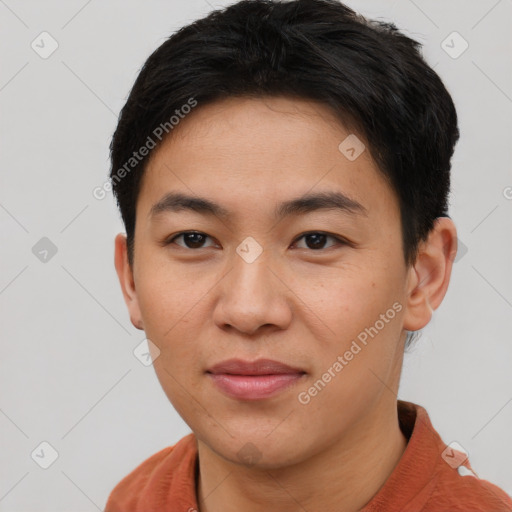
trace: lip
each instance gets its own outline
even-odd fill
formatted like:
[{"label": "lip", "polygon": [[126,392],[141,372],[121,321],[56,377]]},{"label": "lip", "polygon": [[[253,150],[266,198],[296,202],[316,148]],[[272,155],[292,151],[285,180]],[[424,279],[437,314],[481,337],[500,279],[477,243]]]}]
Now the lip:
[{"label": "lip", "polygon": [[290,366],[274,360],[268,359],[260,359],[253,361],[245,361],[241,359],[230,359],[219,363],[207,370],[208,373],[217,374],[246,375],[266,375],[287,374],[306,373],[302,369]]},{"label": "lip", "polygon": [[303,370],[269,359],[260,359],[252,362],[238,359],[231,359],[215,365],[206,372],[218,388],[224,393],[233,398],[245,400],[259,400],[272,397],[296,383],[307,373]]}]

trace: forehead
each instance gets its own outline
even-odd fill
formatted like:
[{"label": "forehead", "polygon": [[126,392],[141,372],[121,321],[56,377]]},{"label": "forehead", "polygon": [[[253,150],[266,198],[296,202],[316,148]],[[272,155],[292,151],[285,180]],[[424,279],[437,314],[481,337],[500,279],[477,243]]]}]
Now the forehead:
[{"label": "forehead", "polygon": [[361,211],[368,205],[375,209],[374,200],[381,203],[393,202],[395,198],[370,155],[363,137],[351,132],[332,113],[329,108],[319,103],[282,97],[273,98],[231,98],[202,106],[198,105],[192,113],[184,117],[171,133],[151,155],[142,181],[137,204],[137,215],[147,216],[162,208],[165,195],[174,192],[211,199],[229,208],[255,211],[264,207],[276,214],[277,205],[283,206],[283,199],[302,196],[310,192],[331,192],[343,194],[362,206]]}]

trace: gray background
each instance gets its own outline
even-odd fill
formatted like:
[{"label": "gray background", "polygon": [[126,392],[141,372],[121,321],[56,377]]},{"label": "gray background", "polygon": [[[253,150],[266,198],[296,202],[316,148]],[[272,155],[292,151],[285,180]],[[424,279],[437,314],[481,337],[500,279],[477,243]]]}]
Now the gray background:
[{"label": "gray background", "polygon": [[[229,2],[185,1],[0,1],[0,101],[1,159],[0,224],[2,235],[0,287],[1,354],[0,391],[0,511],[100,511],[115,484],[145,458],[180,439],[190,431],[166,399],[151,366],[145,367],[132,352],[145,336],[130,324],[113,264],[114,236],[123,229],[111,193],[101,201],[94,198],[91,191],[105,182],[108,171],[108,147],[118,113],[143,62],[175,29]],[[453,187],[450,212],[457,226],[462,249],[455,264],[448,294],[406,359],[399,397],[423,405],[446,443],[457,441],[467,450],[476,472],[512,493],[512,406],[511,341],[512,315],[511,228],[512,188],[510,135],[512,131],[511,0],[399,1],[348,1],[349,5],[368,16],[392,20],[407,34],[423,43],[426,59],[443,78],[459,110],[461,137],[453,159]],[[42,469],[30,455],[45,440],[58,451],[58,459],[47,469]],[[45,30],[60,46],[45,60],[30,45]],[[47,236],[58,251],[41,262],[38,252],[48,246]],[[467,50],[455,59],[463,44],[456,31],[470,44]],[[447,39],[452,57],[440,45]],[[50,453],[38,451],[40,464]]]}]

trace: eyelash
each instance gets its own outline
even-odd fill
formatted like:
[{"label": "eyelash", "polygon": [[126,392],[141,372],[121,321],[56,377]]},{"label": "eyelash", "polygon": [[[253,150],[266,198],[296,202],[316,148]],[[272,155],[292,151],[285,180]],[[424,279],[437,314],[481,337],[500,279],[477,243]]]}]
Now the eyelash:
[{"label": "eyelash", "polygon": [[[352,246],[352,244],[347,240],[329,233],[321,231],[309,231],[300,235],[294,240],[294,244],[306,236],[316,234],[320,235],[324,235],[336,241],[338,246]],[[167,246],[173,244],[177,238],[187,234],[196,234],[203,235],[211,239],[211,237],[205,233],[197,231],[184,231],[174,235],[169,239],[165,240],[162,245]],[[195,249],[175,244],[184,249],[192,251],[197,251],[208,247],[200,247]],[[320,252],[337,246],[335,245],[326,248],[318,249],[309,249],[309,251],[314,252]]]}]

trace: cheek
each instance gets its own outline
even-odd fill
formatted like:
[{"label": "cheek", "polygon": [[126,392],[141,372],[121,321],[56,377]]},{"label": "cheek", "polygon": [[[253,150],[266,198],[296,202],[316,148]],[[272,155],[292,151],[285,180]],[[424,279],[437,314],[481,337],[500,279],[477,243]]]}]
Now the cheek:
[{"label": "cheek", "polygon": [[320,302],[323,303],[322,318],[331,330],[330,337],[318,343],[319,338],[314,332],[315,345],[310,347],[312,360],[316,361],[314,374],[305,388],[300,390],[312,400],[305,410],[322,417],[325,432],[335,432],[344,423],[361,416],[378,398],[383,389],[383,382],[387,382],[396,354],[396,348],[401,330],[401,312],[403,308],[399,301],[395,300],[393,288],[394,283],[382,275],[373,272],[364,278],[342,279],[331,283],[330,288],[321,288],[322,293],[326,294]]},{"label": "cheek", "polygon": [[321,380],[318,385],[322,388],[322,382],[329,381],[327,392],[322,392],[317,403],[327,407],[330,400],[337,400],[350,410],[352,398],[357,396],[368,401],[382,388],[382,384],[375,375],[385,378],[392,364],[398,341],[400,337],[403,306],[398,292],[400,283],[399,276],[395,269],[373,266],[341,269],[321,285],[314,288],[309,296],[312,306],[329,330],[322,327],[316,330],[309,324],[315,343],[311,348],[312,359],[316,360],[314,382]]},{"label": "cheek", "polygon": [[197,403],[190,398],[198,395],[198,385],[202,359],[201,346],[197,341],[200,337],[202,322],[194,320],[195,316],[203,314],[200,299],[188,291],[176,287],[176,283],[167,285],[164,281],[147,281],[147,287],[140,290],[141,298],[141,310],[147,338],[154,342],[160,350],[159,356],[153,361],[153,366],[162,388],[170,401],[181,416],[185,418],[193,417],[201,414],[201,410],[197,408]]},{"label": "cheek", "polygon": [[198,277],[183,275],[183,269],[178,269],[171,265],[152,265],[149,260],[139,272],[136,288],[139,305],[145,325],[153,331],[160,338],[167,337],[172,331],[181,329],[189,325],[195,312],[195,307],[200,303],[208,288]]},{"label": "cheek", "polygon": [[139,304],[147,338],[153,342],[160,351],[158,358],[154,362],[154,367],[160,381],[170,399],[172,395],[179,395],[181,385],[188,389],[193,384],[194,372],[198,371],[201,359],[200,344],[196,342],[199,338],[199,332],[204,324],[198,317],[204,314],[204,301],[200,301],[204,295],[199,288],[190,283],[163,277],[161,273],[148,273],[141,277],[142,284],[137,291]]},{"label": "cheek", "polygon": [[390,269],[382,269],[374,265],[372,268],[359,266],[331,269],[329,276],[324,276],[316,286],[311,287],[311,280],[303,283],[303,296],[308,298],[304,301],[310,309],[321,318],[333,334],[345,340],[372,324],[393,305],[398,296],[399,285]]}]

